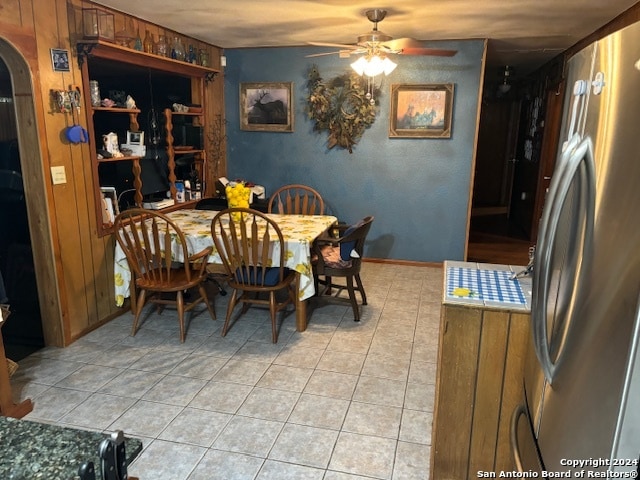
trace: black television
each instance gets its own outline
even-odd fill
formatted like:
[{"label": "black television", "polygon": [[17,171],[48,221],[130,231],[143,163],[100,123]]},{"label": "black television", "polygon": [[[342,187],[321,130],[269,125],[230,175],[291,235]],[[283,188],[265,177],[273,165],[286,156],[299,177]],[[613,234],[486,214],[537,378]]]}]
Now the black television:
[{"label": "black television", "polygon": [[[141,192],[145,201],[155,201],[167,198],[167,193],[170,189],[168,162],[167,152],[162,149],[148,149],[147,155],[140,159],[141,172],[140,177],[142,184]],[[119,202],[119,207],[121,211],[135,206],[135,192],[133,166],[133,160],[123,160],[119,161],[103,162],[99,164],[99,171],[100,183],[102,187],[115,187]]]}]

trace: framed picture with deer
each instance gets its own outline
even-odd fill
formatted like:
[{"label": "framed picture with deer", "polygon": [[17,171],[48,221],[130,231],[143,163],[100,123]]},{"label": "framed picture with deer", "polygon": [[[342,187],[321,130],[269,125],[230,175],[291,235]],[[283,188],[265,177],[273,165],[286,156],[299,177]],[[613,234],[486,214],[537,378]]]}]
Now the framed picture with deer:
[{"label": "framed picture with deer", "polygon": [[240,130],[278,132],[293,132],[294,115],[293,114],[292,96],[293,82],[272,82],[268,83],[240,83]]}]

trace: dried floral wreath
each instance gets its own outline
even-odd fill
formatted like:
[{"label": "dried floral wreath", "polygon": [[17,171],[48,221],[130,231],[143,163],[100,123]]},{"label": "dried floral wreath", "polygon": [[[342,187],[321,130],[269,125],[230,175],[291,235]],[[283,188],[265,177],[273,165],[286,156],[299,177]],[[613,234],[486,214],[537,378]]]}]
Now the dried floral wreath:
[{"label": "dried floral wreath", "polygon": [[341,75],[327,82],[323,81],[315,64],[310,70],[308,77],[308,117],[315,121],[314,130],[320,132],[324,130],[328,130],[328,148],[332,149],[336,145],[353,153],[353,147],[363,135],[364,131],[374,123],[377,108],[376,104],[380,89],[373,88],[371,82],[354,73]]}]

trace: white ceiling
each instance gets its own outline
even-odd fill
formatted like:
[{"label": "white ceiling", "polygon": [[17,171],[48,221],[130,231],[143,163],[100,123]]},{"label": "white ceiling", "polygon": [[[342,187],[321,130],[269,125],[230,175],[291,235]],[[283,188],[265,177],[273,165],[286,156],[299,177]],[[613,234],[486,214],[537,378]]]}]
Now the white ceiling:
[{"label": "white ceiling", "polygon": [[633,5],[637,0],[398,0],[386,5],[373,3],[369,0],[275,0],[190,0],[181,2],[177,0],[99,0],[98,3],[166,27],[224,48],[279,46],[299,46],[311,41],[355,44],[357,35],[370,31],[373,26],[364,15],[365,11],[374,8],[382,8],[388,11],[387,17],[379,25],[379,29],[395,38],[409,37],[426,42],[424,46],[431,46],[428,41],[489,38],[488,65],[513,65],[521,75],[541,65],[602,26]]}]

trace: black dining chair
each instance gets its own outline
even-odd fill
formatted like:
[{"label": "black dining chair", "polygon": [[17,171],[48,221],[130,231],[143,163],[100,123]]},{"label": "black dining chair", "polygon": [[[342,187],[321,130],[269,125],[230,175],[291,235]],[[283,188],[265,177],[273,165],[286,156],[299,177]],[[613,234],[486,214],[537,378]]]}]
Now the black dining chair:
[{"label": "black dining chair", "polygon": [[218,211],[223,210],[228,207],[226,198],[216,197],[206,197],[199,200],[194,207],[197,210],[209,210]]},{"label": "black dining chair", "polygon": [[[364,306],[368,303],[360,275],[364,244],[374,218],[373,216],[367,216],[355,224],[351,225],[341,224],[319,237],[313,245],[314,256],[312,263],[317,296],[340,301],[345,300],[338,298],[342,290],[347,289],[350,304],[353,310],[354,321],[360,321],[360,310],[356,298],[355,291],[359,292]],[[346,285],[335,282],[335,278],[345,278]],[[337,229],[337,236],[333,236],[329,233]],[[337,290],[334,296],[332,293],[333,288]]]}]

